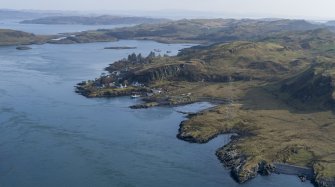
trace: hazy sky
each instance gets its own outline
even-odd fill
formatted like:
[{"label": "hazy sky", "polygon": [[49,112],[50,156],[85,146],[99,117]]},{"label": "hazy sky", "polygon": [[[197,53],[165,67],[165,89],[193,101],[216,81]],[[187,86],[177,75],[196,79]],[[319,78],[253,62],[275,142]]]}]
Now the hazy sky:
[{"label": "hazy sky", "polygon": [[335,19],[335,0],[0,0],[0,8],[13,9],[32,9],[55,10],[87,10],[91,11],[104,10],[134,10],[147,11],[170,10],[188,10],[220,13],[223,15],[227,14],[228,16],[235,15],[258,17],[282,17],[299,18],[330,19]]}]

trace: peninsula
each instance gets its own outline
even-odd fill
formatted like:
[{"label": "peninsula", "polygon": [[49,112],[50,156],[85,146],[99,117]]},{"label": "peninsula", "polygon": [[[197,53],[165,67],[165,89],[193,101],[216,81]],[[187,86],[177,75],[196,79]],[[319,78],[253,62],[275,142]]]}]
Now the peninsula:
[{"label": "peninsula", "polygon": [[216,154],[226,167],[230,168],[235,179],[241,183],[251,179],[258,174],[268,174],[275,170],[278,162],[313,169],[313,176],[300,176],[309,178],[318,186],[335,186],[335,181],[335,142],[334,136],[335,128],[334,101],[334,80],[335,36],[331,28],[320,24],[316,25],[302,20],[277,20],[273,21],[255,20],[235,20],[213,19],[210,20],[182,20],[156,24],[146,24],[137,26],[107,30],[89,31],[65,34],[61,36],[40,36],[24,32],[4,29],[0,30],[0,45],[16,45],[54,43],[81,43],[111,41],[122,39],[152,40],[169,43],[177,43],[181,42],[198,43],[202,45],[181,50],[177,56],[158,56],[153,52],[145,57],[140,54],[133,54],[106,67],[109,73],[93,80],[84,81],[77,86],[77,92],[88,97],[142,96],[144,103],[131,108],[145,108],[157,106],[174,106],[203,101],[217,102],[218,106],[212,109],[190,115],[188,120],[182,122],[177,137],[183,140],[195,143],[205,143],[222,133],[237,133],[229,144],[217,150]]},{"label": "peninsula", "polygon": [[182,121],[177,137],[183,140],[194,143],[206,143],[218,135],[226,133],[233,133],[237,134],[230,143],[218,149],[216,155],[227,168],[231,169],[232,175],[238,182],[242,183],[254,178],[258,174],[267,175],[274,171],[284,171],[287,166],[294,165],[298,175],[303,179],[307,178],[311,180],[318,186],[335,186],[335,141],[334,137],[335,127],[334,102],[334,71],[333,60],[335,56],[335,34],[327,29],[313,29],[312,24],[310,29],[301,29],[300,31],[268,32],[263,36],[258,35],[263,28],[255,27],[256,33],[240,33],[240,38],[245,40],[236,40],[229,42],[221,42],[209,45],[204,45],[183,49],[176,57],[156,56],[154,52],[145,57],[140,54],[131,54],[126,58],[109,65],[106,69],[109,73],[93,80],[85,81],[77,85],[77,92],[87,97],[109,97],[138,95],[142,97],[144,104],[136,105],[131,108],[145,108],[157,106],[173,106],[201,101],[217,102],[218,106],[209,110],[190,115],[188,120]]}]

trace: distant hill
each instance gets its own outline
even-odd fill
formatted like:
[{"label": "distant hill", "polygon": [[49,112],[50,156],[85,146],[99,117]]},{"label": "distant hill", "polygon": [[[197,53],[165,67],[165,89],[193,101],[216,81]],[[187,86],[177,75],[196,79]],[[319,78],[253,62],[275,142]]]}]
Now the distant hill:
[{"label": "distant hill", "polygon": [[107,15],[104,15],[100,16],[93,17],[85,16],[58,16],[46,17],[30,20],[25,20],[20,23],[31,24],[71,24],[90,25],[106,25],[127,24],[133,24],[154,23],[159,23],[169,21],[166,19],[159,19],[143,17],[124,17]]},{"label": "distant hill", "polygon": [[[130,27],[111,29],[103,29],[92,31],[86,31],[74,33],[69,33],[58,36],[49,37],[48,43],[60,44],[75,43],[106,42],[125,39],[153,40],[165,43],[178,43],[185,42],[203,44],[208,44],[220,42],[230,42],[240,40],[251,40],[258,41],[275,36],[278,41],[278,37],[284,42],[293,42],[291,41],[286,41],[285,35],[289,32],[304,31],[326,28],[328,26],[317,24],[313,24],[303,20],[278,20],[270,21],[246,19],[241,20],[229,19],[199,19],[172,21],[167,21],[163,19],[158,19],[134,17],[127,17],[100,16],[91,18],[98,19],[100,24],[107,24],[107,22],[102,22],[103,19],[110,20],[114,19],[114,24],[133,24],[152,20],[151,22]],[[0,44],[8,45],[12,44],[9,42],[0,42]],[[98,22],[90,22],[90,24],[98,24]],[[75,19],[83,17],[73,16]],[[308,48],[307,42],[303,46]],[[276,36],[281,33],[284,35],[282,36]],[[88,20],[84,19],[88,25]],[[301,43],[294,42],[298,45]],[[12,39],[15,40],[14,36]]]},{"label": "distant hill", "polygon": [[277,33],[291,31],[303,31],[326,27],[327,26],[313,24],[303,20],[283,20],[269,21],[245,19],[241,20],[229,19],[193,19],[189,20],[185,19],[183,20],[166,22],[157,24],[143,24],[132,27],[128,27],[113,29],[106,29],[94,31],[89,31],[78,33],[77,34],[83,35],[88,34],[92,35],[96,34],[109,36],[118,38],[119,39],[138,39],[153,40],[165,43],[177,43],[183,42],[202,43],[229,42],[239,40],[258,40],[272,35]]}]

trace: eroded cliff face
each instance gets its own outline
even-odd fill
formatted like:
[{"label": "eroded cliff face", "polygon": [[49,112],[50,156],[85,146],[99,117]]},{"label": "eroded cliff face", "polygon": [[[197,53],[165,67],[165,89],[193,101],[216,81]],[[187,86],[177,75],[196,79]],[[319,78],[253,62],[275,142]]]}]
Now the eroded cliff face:
[{"label": "eroded cliff face", "polygon": [[185,81],[196,82],[200,81],[213,82],[220,82],[243,81],[249,81],[253,79],[258,79],[244,73],[227,73],[229,72],[219,74],[217,73],[208,72],[205,66],[200,63],[191,62],[189,63],[181,63],[177,64],[165,65],[154,67],[139,71],[130,72],[125,78],[129,81],[137,81],[147,83],[161,80],[180,81]]},{"label": "eroded cliff face", "polygon": [[159,80],[175,80],[196,81],[201,81],[204,76],[202,66],[198,67],[198,64],[186,63],[181,63],[179,64],[172,64],[153,67],[139,71],[135,71],[129,78],[132,80],[136,80],[140,82],[151,82]]}]

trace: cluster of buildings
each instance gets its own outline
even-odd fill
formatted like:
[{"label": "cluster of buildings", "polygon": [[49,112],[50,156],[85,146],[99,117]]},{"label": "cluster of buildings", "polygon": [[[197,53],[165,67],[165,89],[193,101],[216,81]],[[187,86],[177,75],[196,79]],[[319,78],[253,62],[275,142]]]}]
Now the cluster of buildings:
[{"label": "cluster of buildings", "polygon": [[[121,75],[123,74],[119,71],[114,71],[109,75],[104,74],[99,78],[94,79],[96,80],[91,80],[84,82],[88,85],[92,85],[97,88],[100,89],[108,88],[112,88],[125,89],[129,87],[145,87],[145,85],[144,84],[137,81],[135,81],[130,84],[127,83],[127,81],[122,82],[124,83],[119,83],[121,79],[122,81]],[[147,93],[147,96],[157,95],[162,93],[162,89],[161,88],[159,89],[151,89],[151,91]]]}]

